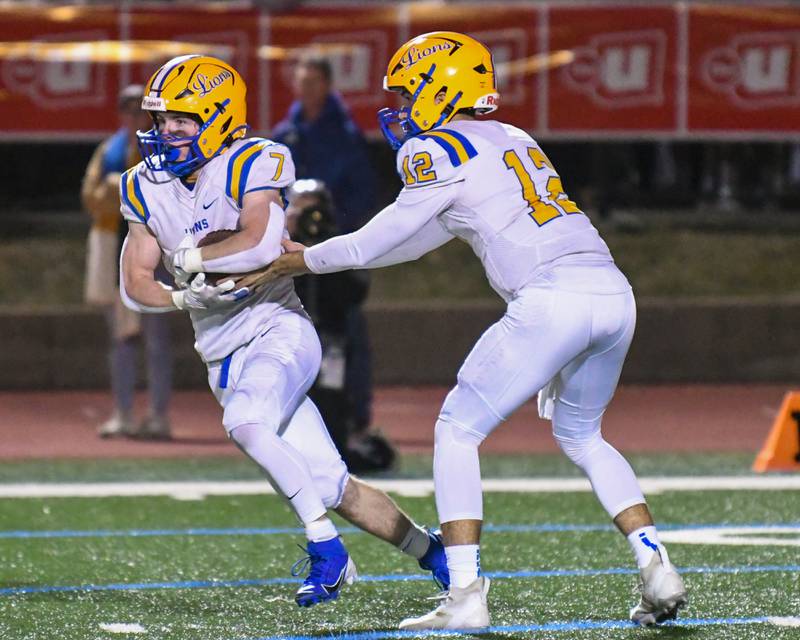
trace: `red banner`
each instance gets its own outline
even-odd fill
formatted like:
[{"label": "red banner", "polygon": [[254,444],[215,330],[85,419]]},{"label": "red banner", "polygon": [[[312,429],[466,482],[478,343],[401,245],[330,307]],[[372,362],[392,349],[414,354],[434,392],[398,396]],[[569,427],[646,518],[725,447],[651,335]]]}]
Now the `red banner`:
[{"label": "red banner", "polygon": [[[118,12],[112,9],[89,7],[57,7],[37,9],[7,5],[0,8],[0,41],[4,54],[0,61],[0,118],[3,135],[26,135],[44,138],[54,135],[107,132],[116,127],[116,97],[119,86],[119,66],[113,58],[113,44],[119,41]],[[110,59],[104,62],[99,56],[105,56]]]},{"label": "red banner", "polygon": [[549,50],[552,61],[547,84],[548,131],[670,131],[676,128],[677,19],[675,10],[670,7],[604,7],[587,7],[552,8],[549,13]]},{"label": "red banner", "polygon": [[688,123],[690,130],[719,132],[788,131],[800,132],[800,18],[800,12],[797,8],[779,7],[737,8],[706,5],[690,9],[689,30],[689,110]]},{"label": "red banner", "polygon": [[274,15],[258,9],[229,8],[221,3],[184,7],[149,5],[126,9],[103,6],[3,6],[0,11],[0,135],[9,138],[95,138],[116,128],[116,95],[125,84],[145,81],[166,59],[189,52],[206,52],[229,60],[247,80],[249,120],[254,132],[265,134],[286,114],[293,99],[292,77],[295,62],[306,52],[317,51],[331,60],[336,87],[364,131],[376,133],[376,111],[393,101],[381,88],[387,60],[405,39],[434,29],[467,32],[487,44],[493,52],[502,104],[496,117],[546,137],[705,136],[740,138],[800,136],[800,7],[733,4],[639,3],[581,4],[540,3],[532,7],[515,2],[479,4],[383,4],[379,6],[310,7]]}]

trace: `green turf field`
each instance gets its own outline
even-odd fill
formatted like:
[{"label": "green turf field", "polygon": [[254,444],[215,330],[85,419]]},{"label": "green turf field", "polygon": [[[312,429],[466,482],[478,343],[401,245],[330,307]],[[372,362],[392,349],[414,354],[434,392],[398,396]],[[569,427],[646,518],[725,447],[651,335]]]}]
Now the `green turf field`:
[{"label": "green turf field", "polygon": [[[426,612],[437,589],[412,560],[373,538],[341,526],[363,580],[344,590],[339,601],[300,611],[291,599],[298,583],[288,573],[293,562],[301,557],[302,536],[290,512],[274,495],[233,495],[181,501],[167,496],[84,498],[0,498],[0,637],[4,640],[38,639],[81,640],[114,638],[240,640],[281,637],[346,637],[355,640],[418,636],[393,632],[401,618]],[[609,527],[605,516],[590,493],[488,493],[485,506],[487,526],[482,549],[483,569],[493,580],[490,596],[492,628],[480,637],[623,639],[629,638],[752,639],[800,637],[800,612],[800,495],[799,491],[696,490],[652,495],[649,501],[667,537],[690,525],[700,530],[691,536],[701,544],[667,543],[674,562],[683,568],[692,601],[677,625],[656,630],[635,629],[626,622],[636,578],[626,542]],[[142,465],[148,480],[233,479],[255,477],[234,461],[195,466],[165,461]],[[56,463],[47,479],[57,487],[79,479],[76,469],[83,466],[96,481],[127,480],[137,477],[134,463]],[[1,487],[36,480],[42,463],[6,464]],[[434,523],[435,511],[432,497],[397,497],[398,502],[421,522]],[[489,474],[520,476],[521,460],[488,461]],[[747,525],[738,537],[759,536],[757,543],[734,545],[722,526]],[[719,456],[716,463],[728,474],[745,473],[739,465],[744,456]],[[540,457],[539,463],[557,476],[564,470],[560,463]],[[654,474],[668,474],[670,464],[650,462]],[[767,525],[783,525],[787,528],[770,532]]]}]

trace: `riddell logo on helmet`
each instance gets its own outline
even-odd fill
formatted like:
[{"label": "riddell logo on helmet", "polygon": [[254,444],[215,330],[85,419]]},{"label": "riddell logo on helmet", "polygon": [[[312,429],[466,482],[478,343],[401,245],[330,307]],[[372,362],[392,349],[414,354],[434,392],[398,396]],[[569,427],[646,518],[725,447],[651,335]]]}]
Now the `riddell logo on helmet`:
[{"label": "riddell logo on helmet", "polygon": [[407,69],[414,64],[419,61],[439,51],[445,51],[453,48],[454,44],[450,42],[443,42],[429,47],[419,48],[415,46],[410,47],[406,53],[401,58],[400,62],[406,70]]},{"label": "riddell logo on helmet", "polygon": [[166,111],[166,107],[163,98],[158,97],[144,96],[142,101],[141,108],[142,110],[155,111]]},{"label": "riddell logo on helmet", "polygon": [[200,97],[203,97],[222,84],[226,80],[233,77],[231,72],[223,69],[219,74],[210,78],[203,74],[198,74],[195,78],[190,87],[195,91],[198,92]]}]

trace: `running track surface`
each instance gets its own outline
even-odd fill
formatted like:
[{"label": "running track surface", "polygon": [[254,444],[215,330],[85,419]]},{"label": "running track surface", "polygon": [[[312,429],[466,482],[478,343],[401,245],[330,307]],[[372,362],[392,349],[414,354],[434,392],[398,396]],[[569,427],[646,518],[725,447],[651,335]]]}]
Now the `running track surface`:
[{"label": "running track surface", "polygon": [[[227,439],[221,424],[221,411],[209,391],[175,392],[170,413],[175,440],[167,443],[138,442],[127,440],[101,440],[95,436],[95,427],[108,416],[111,406],[109,393],[90,392],[0,392],[0,430],[4,435],[0,449],[0,459],[63,458],[107,458],[237,456],[242,455]],[[688,386],[626,386],[619,389],[606,414],[603,427],[606,438],[621,449],[630,452],[679,451],[756,451],[761,447],[788,387],[784,385],[692,385]],[[374,422],[404,453],[431,452],[433,443],[433,423],[448,389],[441,387],[384,387],[375,390]],[[496,430],[483,445],[482,451],[494,453],[544,453],[557,451],[548,424],[538,418],[535,402],[528,402]],[[140,415],[146,410],[146,397],[141,393],[137,399],[137,409]]]}]

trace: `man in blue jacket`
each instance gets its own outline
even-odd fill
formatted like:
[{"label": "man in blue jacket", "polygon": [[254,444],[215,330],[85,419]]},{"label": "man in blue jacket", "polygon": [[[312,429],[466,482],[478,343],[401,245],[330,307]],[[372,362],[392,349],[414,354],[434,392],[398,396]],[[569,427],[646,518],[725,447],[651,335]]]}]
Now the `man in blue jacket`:
[{"label": "man in blue jacket", "polygon": [[332,67],[326,58],[308,57],[299,61],[295,71],[294,84],[296,99],[290,107],[286,117],[274,129],[271,138],[288,146],[295,161],[297,179],[320,179],[331,191],[337,211],[336,226],[344,233],[351,232],[364,224],[375,210],[375,175],[369,160],[365,139],[339,96],[332,89]]}]

